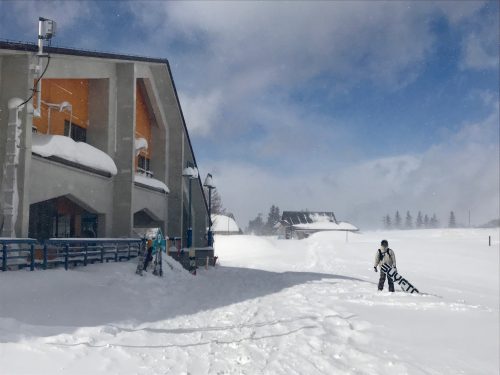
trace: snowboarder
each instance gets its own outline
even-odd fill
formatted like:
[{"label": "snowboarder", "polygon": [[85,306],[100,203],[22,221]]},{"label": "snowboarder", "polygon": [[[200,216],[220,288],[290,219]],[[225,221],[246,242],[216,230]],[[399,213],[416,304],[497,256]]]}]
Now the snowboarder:
[{"label": "snowboarder", "polygon": [[[396,269],[396,258],[393,250],[388,247],[388,240],[382,240],[380,248],[377,251],[375,258],[374,271],[377,272],[377,267],[386,264]],[[378,286],[378,290],[382,291],[383,289],[386,277],[386,273],[381,269],[380,272],[380,276]],[[391,278],[387,277],[389,289],[390,292],[394,292],[394,284]]]}]

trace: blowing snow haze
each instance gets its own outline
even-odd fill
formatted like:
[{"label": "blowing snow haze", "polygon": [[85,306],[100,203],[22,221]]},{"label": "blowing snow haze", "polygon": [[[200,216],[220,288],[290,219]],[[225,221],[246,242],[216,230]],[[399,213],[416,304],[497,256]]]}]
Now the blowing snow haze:
[{"label": "blowing snow haze", "polygon": [[177,82],[181,102],[202,174],[212,173],[225,207],[234,214],[241,226],[274,204],[285,210],[305,209],[335,212],[339,219],[351,221],[361,228],[380,226],[383,215],[410,210],[414,218],[419,210],[446,221],[451,210],[455,212],[458,223],[467,223],[469,209],[473,226],[499,217],[499,38],[498,1],[376,2],[104,2],[0,1],[0,38],[33,41],[33,23],[40,15],[58,21],[58,35],[53,44],[79,48],[168,58]]}]

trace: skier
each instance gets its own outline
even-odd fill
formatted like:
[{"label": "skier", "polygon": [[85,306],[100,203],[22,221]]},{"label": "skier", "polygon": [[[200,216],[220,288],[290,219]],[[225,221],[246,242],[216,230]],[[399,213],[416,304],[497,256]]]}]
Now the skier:
[{"label": "skier", "polygon": [[[387,263],[390,267],[396,268],[396,258],[393,250],[388,247],[388,240],[382,240],[380,248],[377,251],[375,258],[374,271],[377,272],[377,267]],[[380,271],[380,277],[378,285],[378,290],[382,291],[385,283],[386,273],[381,270]],[[394,284],[391,278],[387,277],[388,281],[389,291],[394,293]]]}]

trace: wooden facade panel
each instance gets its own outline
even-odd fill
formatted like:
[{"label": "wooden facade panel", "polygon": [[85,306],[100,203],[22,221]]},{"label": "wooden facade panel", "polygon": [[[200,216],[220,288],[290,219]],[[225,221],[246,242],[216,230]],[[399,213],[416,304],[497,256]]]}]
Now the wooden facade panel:
[{"label": "wooden facade panel", "polygon": [[148,144],[148,151],[142,151],[140,154],[149,158],[150,158],[151,146],[151,129],[152,123],[147,104],[145,96],[143,92],[137,84],[136,103],[136,138],[143,138],[147,140]]},{"label": "wooden facade panel", "polygon": [[[151,148],[152,142],[152,120],[147,103],[147,98],[143,89],[139,83],[136,87],[136,126],[135,135],[136,139],[139,138],[143,138],[147,140],[148,146],[148,150],[141,150],[139,155],[144,157],[148,159],[151,159],[152,152]],[[136,156],[136,169],[139,164],[138,162],[139,156]]]},{"label": "wooden facade panel", "polygon": [[[64,135],[65,121],[69,121],[83,128],[89,127],[89,80],[85,79],[44,79],[42,82],[42,97],[41,112],[42,116],[39,118],[33,118],[33,123],[39,133],[46,134]],[[50,109],[50,131],[49,128],[49,105],[45,103],[50,103],[58,105],[66,101],[72,105],[72,115],[69,110],[60,112],[59,109],[54,107]],[[36,104],[36,94],[34,102]]]}]

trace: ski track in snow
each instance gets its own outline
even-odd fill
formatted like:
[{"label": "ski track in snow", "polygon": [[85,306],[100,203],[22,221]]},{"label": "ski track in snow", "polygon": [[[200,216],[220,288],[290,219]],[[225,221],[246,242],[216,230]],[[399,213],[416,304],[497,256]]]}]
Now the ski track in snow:
[{"label": "ski track in snow", "polygon": [[[147,273],[141,278],[134,274],[135,262],[91,266],[65,271],[10,272],[0,274],[0,358],[10,358],[0,366],[0,374],[404,374],[494,374],[498,367],[498,251],[492,254],[487,247],[477,250],[476,259],[484,273],[479,275],[467,269],[469,243],[463,243],[463,232],[431,231],[369,233],[350,237],[347,244],[343,235],[322,233],[301,241],[286,241],[248,236],[217,237],[216,248],[222,265],[210,270],[200,269],[197,277],[192,277],[171,260],[174,270],[164,266],[166,275],[162,280]],[[389,293],[376,291],[378,275],[371,270],[375,250],[381,237],[387,237],[398,258],[398,269],[420,290],[430,294]],[[415,235],[430,248],[416,255]],[[484,235],[480,230],[468,230],[472,241]],[[426,262],[425,251],[435,261],[431,267]],[[443,249],[443,254],[436,254],[436,243]]]}]

